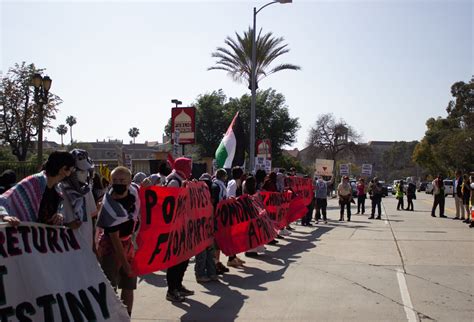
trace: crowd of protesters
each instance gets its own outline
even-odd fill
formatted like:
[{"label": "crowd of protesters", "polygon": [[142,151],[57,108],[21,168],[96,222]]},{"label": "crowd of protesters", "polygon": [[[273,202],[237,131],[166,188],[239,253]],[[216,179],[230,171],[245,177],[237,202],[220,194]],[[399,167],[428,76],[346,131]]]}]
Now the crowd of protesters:
[{"label": "crowd of protesters", "polygon": [[[68,152],[56,151],[51,153],[41,172],[28,177],[16,184],[15,172],[7,171],[0,176],[0,219],[15,226],[23,222],[35,222],[53,225],[63,225],[76,230],[87,243],[87,247],[96,254],[101,268],[113,287],[121,290],[120,297],[131,316],[135,289],[137,285],[137,277],[133,274],[131,266],[135,251],[135,241],[140,225],[140,206],[139,190],[149,186],[183,187],[192,175],[192,161],[184,157],[177,158],[170,164],[164,162],[160,165],[158,173],[149,175],[140,172],[133,176],[128,168],[121,166],[114,168],[109,178],[103,178],[94,171],[94,165],[87,152],[78,148]],[[209,189],[212,204],[215,210],[220,201],[230,198],[237,198],[243,194],[256,195],[259,191],[282,192],[286,189],[285,177],[297,175],[293,167],[288,172],[284,169],[268,173],[258,169],[255,174],[245,173],[241,167],[235,167],[229,172],[220,168],[212,175],[204,172],[199,178]],[[382,219],[381,203],[384,189],[376,176],[367,185],[362,177],[353,189],[347,176],[343,176],[336,189],[340,211],[339,221],[351,221],[351,204],[355,203],[354,194],[357,198],[357,214],[365,214],[365,202],[368,194],[371,201],[370,219]],[[218,245],[214,243],[195,256],[194,274],[198,283],[205,283],[218,280],[218,276],[229,272],[229,268],[242,267],[245,263],[240,254],[229,255],[224,266]],[[327,211],[328,199],[331,195],[335,179],[325,180],[319,176],[314,179],[314,198],[301,222],[301,226],[312,226],[313,214],[315,223],[328,224]],[[456,218],[471,223],[469,204],[474,202],[474,188],[473,179],[457,171],[455,184]],[[168,287],[166,299],[172,302],[182,302],[195,292],[183,286],[183,278],[188,267],[189,259],[167,269],[166,276]],[[404,209],[403,196],[407,196],[407,210],[413,211],[413,201],[416,197],[414,183],[409,181],[406,189],[401,181],[396,188],[397,210]],[[440,217],[444,217],[444,190],[442,177],[438,176],[433,182],[434,192],[433,217],[439,205]],[[265,252],[265,245],[246,251],[245,256],[253,257]],[[289,235],[293,229],[290,225],[279,231],[277,239]],[[276,239],[269,244],[277,244]]]}]

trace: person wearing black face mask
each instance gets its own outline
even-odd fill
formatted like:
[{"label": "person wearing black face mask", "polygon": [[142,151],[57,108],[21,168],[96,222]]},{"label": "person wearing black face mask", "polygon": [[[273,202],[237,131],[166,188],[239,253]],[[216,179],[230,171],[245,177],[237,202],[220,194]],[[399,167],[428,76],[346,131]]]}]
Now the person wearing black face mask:
[{"label": "person wearing black face mask", "polygon": [[136,289],[137,281],[137,277],[132,273],[131,264],[135,251],[132,241],[134,235],[138,232],[140,201],[137,188],[131,184],[132,180],[130,169],[121,166],[114,169],[111,174],[112,187],[105,195],[103,199],[103,205],[98,214],[97,227],[103,228],[103,232],[99,236],[98,247],[97,252],[102,269],[114,288],[118,288],[122,289],[121,298],[126,306],[129,313],[131,315],[133,303],[133,290]]}]

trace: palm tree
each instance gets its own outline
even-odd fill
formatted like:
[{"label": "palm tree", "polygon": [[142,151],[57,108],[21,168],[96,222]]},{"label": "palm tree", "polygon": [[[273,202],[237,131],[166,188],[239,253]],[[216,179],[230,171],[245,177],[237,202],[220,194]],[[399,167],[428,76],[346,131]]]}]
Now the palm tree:
[{"label": "palm tree", "polygon": [[134,127],[130,129],[128,133],[131,138],[132,136],[133,140],[133,144],[135,144],[135,139],[140,133],[139,134],[139,129],[135,127]]},{"label": "palm tree", "polygon": [[70,128],[71,144],[73,143],[72,128],[77,122],[76,118],[75,117],[71,115],[66,118],[66,122],[69,126]]},{"label": "palm tree", "polygon": [[60,125],[56,128],[56,132],[60,135],[61,135],[61,145],[64,146],[63,141],[63,135],[65,135],[66,134],[68,130],[66,126],[67,125],[62,124]]},{"label": "palm tree", "polygon": [[[222,70],[227,71],[232,78],[237,81],[246,80],[251,88],[252,46],[252,37],[253,33],[251,28],[241,36],[236,32],[236,40],[226,36],[225,43],[228,47],[218,47],[216,51],[212,53],[212,57],[218,58],[215,66],[207,68],[210,70]],[[258,81],[276,72],[283,70],[300,70],[302,67],[291,64],[281,64],[273,67],[269,67],[273,61],[280,56],[290,51],[287,44],[283,44],[284,40],[282,37],[275,38],[271,32],[262,35],[262,29],[257,35],[256,46],[256,86],[258,89]]]}]

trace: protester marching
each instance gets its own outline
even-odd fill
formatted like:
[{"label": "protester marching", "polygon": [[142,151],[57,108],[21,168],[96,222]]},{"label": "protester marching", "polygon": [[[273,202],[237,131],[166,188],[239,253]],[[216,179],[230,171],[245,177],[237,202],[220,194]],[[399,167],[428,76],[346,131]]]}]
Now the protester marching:
[{"label": "protester marching", "polygon": [[[194,277],[199,284],[220,281],[222,275],[234,273],[229,269],[239,269],[247,265],[242,256],[257,257],[265,253],[265,245],[276,245],[278,239],[290,235],[291,224],[299,223],[303,226],[328,225],[328,199],[335,177],[325,180],[322,175],[297,175],[295,169],[270,171],[259,169],[253,173],[244,171],[241,143],[242,130],[237,113],[216,153],[217,167],[213,174],[205,173],[193,178],[192,159],[182,156],[175,159],[170,155],[154,174],[138,173],[132,176],[131,170],[123,165],[108,171],[101,168],[96,174],[94,162],[85,150],[58,151],[51,154],[40,172],[24,179],[15,185],[4,183],[5,191],[0,197],[0,219],[5,223],[0,226],[0,254],[4,260],[0,266],[0,297],[2,321],[14,316],[20,321],[39,320],[52,321],[56,319],[128,321],[132,315],[138,277],[166,269],[167,292],[164,299],[177,304],[196,294],[183,284],[184,274],[194,256]],[[381,219],[383,188],[376,176],[366,186],[364,177],[353,187],[348,175],[342,175],[336,190],[339,207],[339,224],[352,218],[351,205],[357,196],[357,215],[365,214],[365,200],[368,193],[372,203],[370,219]],[[473,178],[458,172],[454,192],[458,206],[455,219],[462,219],[472,226]],[[408,210],[413,211],[414,183],[409,181],[406,190],[401,180],[396,188],[397,210],[404,210],[403,195],[408,197]],[[434,191],[433,217],[437,206],[444,217],[444,192],[442,175],[433,181]],[[36,285],[29,291],[11,292],[19,282]],[[73,282],[68,277],[72,271],[75,277]],[[33,279],[43,281],[34,284]]]}]

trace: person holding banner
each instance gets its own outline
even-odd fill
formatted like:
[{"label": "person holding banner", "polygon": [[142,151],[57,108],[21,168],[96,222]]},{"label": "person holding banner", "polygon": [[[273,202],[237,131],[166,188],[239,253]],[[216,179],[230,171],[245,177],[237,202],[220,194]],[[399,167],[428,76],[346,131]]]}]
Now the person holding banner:
[{"label": "person holding banner", "polygon": [[63,151],[54,151],[49,155],[48,159],[43,166],[43,171],[25,178],[13,187],[0,196],[0,219],[13,225],[17,225],[21,222],[36,222],[53,225],[62,225],[63,221],[63,216],[58,211],[61,199],[57,189],[57,184],[70,175],[73,170],[75,163],[73,156],[69,152]]},{"label": "person holding banner", "polygon": [[350,221],[351,217],[351,208],[352,192],[352,188],[349,182],[349,177],[347,176],[343,176],[341,182],[338,186],[337,191],[339,199],[340,211],[340,217],[339,221],[344,221],[344,208],[347,208],[347,221]]},{"label": "person holding banner", "polygon": [[[195,271],[196,281],[199,283],[205,283],[210,281],[214,281],[218,280],[216,265],[214,261],[215,256],[213,247],[212,245],[203,250],[200,254],[195,255]],[[211,192],[213,183],[210,174],[205,173],[200,176],[199,181],[205,182],[209,189],[209,193]],[[213,207],[213,213],[215,212],[214,201],[211,196]]]},{"label": "person holding banner", "polygon": [[106,193],[103,199],[103,203],[98,215],[97,226],[103,229],[98,238],[98,246],[97,253],[101,267],[114,288],[118,288],[122,289],[121,298],[126,307],[130,317],[132,312],[134,291],[137,285],[137,277],[133,275],[131,265],[135,252],[133,241],[135,235],[138,231],[139,225],[140,201],[137,188],[132,183],[132,175],[129,169],[120,165],[114,169],[111,173],[112,188]]}]

